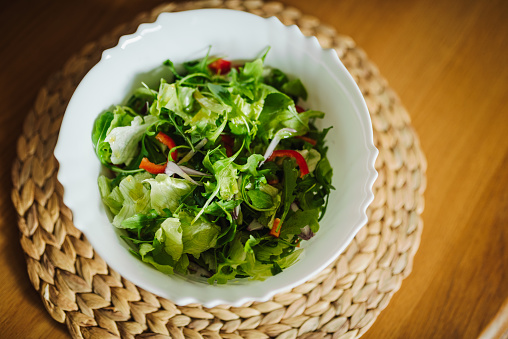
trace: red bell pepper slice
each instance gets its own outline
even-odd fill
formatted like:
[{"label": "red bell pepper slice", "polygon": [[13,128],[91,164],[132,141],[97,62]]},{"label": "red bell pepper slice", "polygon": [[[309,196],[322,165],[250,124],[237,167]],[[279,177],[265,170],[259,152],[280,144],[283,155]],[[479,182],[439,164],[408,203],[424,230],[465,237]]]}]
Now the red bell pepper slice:
[{"label": "red bell pepper slice", "polygon": [[297,138],[307,142],[313,145],[314,147],[317,143],[318,142],[314,139],[304,136],[295,136],[295,138]]},{"label": "red bell pepper slice", "polygon": [[[156,136],[156,139],[165,145],[170,149],[171,149],[177,146],[173,139],[164,133],[163,132],[159,132]],[[176,161],[178,157],[178,154],[177,149],[170,153],[173,160],[174,161]]]},{"label": "red bell pepper slice", "polygon": [[209,69],[215,73],[216,74],[221,74],[223,75],[229,73],[231,69],[231,62],[227,60],[223,59],[217,59],[208,65]]},{"label": "red bell pepper slice", "polygon": [[163,165],[154,164],[145,157],[144,157],[141,162],[139,166],[140,169],[143,169],[147,171],[152,174],[161,174],[165,172],[166,166],[165,164]]},{"label": "red bell pepper slice", "polygon": [[302,155],[298,152],[293,150],[275,150],[267,160],[268,161],[270,161],[277,157],[290,157],[295,158],[296,162],[300,169],[300,177],[302,177],[309,173],[308,166],[305,160]]}]

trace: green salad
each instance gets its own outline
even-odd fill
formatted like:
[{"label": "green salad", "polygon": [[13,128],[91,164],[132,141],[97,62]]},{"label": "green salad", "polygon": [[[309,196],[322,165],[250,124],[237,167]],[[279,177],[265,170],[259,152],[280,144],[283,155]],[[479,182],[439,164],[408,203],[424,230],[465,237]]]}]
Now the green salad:
[{"label": "green salad", "polygon": [[296,104],[300,99],[307,100],[307,91],[300,80],[290,77],[281,71],[264,65],[265,55],[251,62],[234,63],[225,59],[208,57],[184,63],[178,71],[169,59],[163,63],[173,74],[172,79],[162,79],[157,90],[144,85],[137,89],[126,103],[101,113],[95,121],[91,139],[97,156],[109,174],[98,178],[98,185],[103,202],[112,215],[112,225],[125,231],[123,238],[129,242],[133,254],[163,273],[191,275],[207,278],[210,284],[223,284],[238,278],[262,280],[277,274],[297,261],[301,252],[300,243],[310,239],[319,229],[319,221],[325,212],[331,188],[332,169],[326,155],[325,137],[329,129],[318,130],[313,121],[324,116],[323,112],[302,108]]}]

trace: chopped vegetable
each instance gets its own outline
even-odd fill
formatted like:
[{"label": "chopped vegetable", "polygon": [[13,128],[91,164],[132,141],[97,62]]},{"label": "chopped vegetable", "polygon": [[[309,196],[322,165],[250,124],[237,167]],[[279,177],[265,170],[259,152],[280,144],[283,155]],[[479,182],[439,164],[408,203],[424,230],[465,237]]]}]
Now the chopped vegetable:
[{"label": "chopped vegetable", "polygon": [[139,166],[140,169],[143,169],[152,174],[158,174],[165,173],[166,165],[163,165],[155,164],[151,162],[145,157],[144,157],[141,162]]},{"label": "chopped vegetable", "polygon": [[314,147],[317,143],[317,141],[311,138],[304,136],[297,136],[294,138],[297,138],[309,143],[313,145]]},{"label": "chopped vegetable", "polygon": [[270,231],[270,235],[274,236],[274,237],[278,238],[280,234],[282,224],[280,219],[279,218],[275,218],[273,224],[273,225]]},{"label": "chopped vegetable", "polygon": [[227,60],[223,59],[217,59],[208,65],[208,67],[216,74],[226,75],[231,69],[231,62]]},{"label": "chopped vegetable", "polygon": [[268,158],[268,162],[273,160],[277,157],[290,157],[295,158],[296,162],[300,169],[300,177],[303,177],[302,178],[309,173],[309,170],[306,162],[304,158],[301,154],[296,151],[292,150],[277,150],[272,153],[272,155]]},{"label": "chopped vegetable", "polygon": [[[159,132],[156,137],[156,139],[165,145],[170,149],[172,149],[177,146],[176,145],[176,144],[171,137],[162,132]],[[179,151],[175,150],[170,153],[171,157],[175,162],[178,158],[178,152]]]},{"label": "chopped vegetable", "polygon": [[96,120],[92,132],[92,143],[99,160],[110,172],[108,176],[100,176],[98,180],[99,191],[105,206],[113,214],[112,224],[124,232],[123,238],[131,244],[132,251],[144,262],[166,274],[180,274],[207,277],[209,284],[224,284],[231,280],[244,278],[262,280],[279,273],[297,261],[302,250],[296,248],[301,242],[312,238],[319,229],[319,220],[325,211],[331,189],[332,169],[326,155],[325,137],[329,129],[318,130],[313,121],[324,116],[323,112],[297,106],[298,99],[306,100],[308,94],[301,80],[264,65],[264,57],[249,62],[232,64],[229,60],[206,58],[185,63],[178,69],[169,59],[163,63],[175,75],[172,81],[162,80],[156,89],[144,87],[135,90],[125,105],[101,113]]}]

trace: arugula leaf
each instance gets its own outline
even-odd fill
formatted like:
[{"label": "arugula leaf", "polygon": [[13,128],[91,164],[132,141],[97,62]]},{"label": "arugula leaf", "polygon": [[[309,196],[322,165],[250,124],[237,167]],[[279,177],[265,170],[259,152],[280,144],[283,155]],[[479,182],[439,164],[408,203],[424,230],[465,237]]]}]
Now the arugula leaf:
[{"label": "arugula leaf", "polygon": [[100,141],[104,141],[108,130],[114,117],[113,113],[109,111],[105,111],[97,117],[94,123],[92,134],[92,142],[96,149]]},{"label": "arugula leaf", "polygon": [[259,58],[255,60],[254,61],[245,63],[245,64],[240,73],[240,80],[250,82],[248,81],[256,82],[260,81],[261,78],[263,73],[263,60]]},{"label": "arugula leaf", "polygon": [[138,114],[143,114],[148,112],[148,108],[151,104],[156,98],[156,92],[154,97],[154,91],[148,88],[142,87],[137,88],[127,102],[126,106],[130,108]]},{"label": "arugula leaf", "polygon": [[250,235],[248,240],[246,242],[244,247],[244,251],[248,253],[254,253],[253,247],[259,244],[260,243],[262,239],[260,238],[255,238],[254,236]]},{"label": "arugula leaf", "polygon": [[234,279],[238,273],[237,269],[240,265],[244,264],[247,255],[244,249],[244,245],[242,244],[240,234],[237,234],[233,240],[230,244],[229,250],[227,252],[227,257],[221,259],[222,262],[217,265],[217,269],[215,274],[208,279],[208,283],[212,284],[216,282],[219,284],[224,284],[228,282],[228,280]]},{"label": "arugula leaf", "polygon": [[270,195],[259,190],[248,190],[247,194],[251,201],[253,206],[258,208],[261,209],[267,209],[273,206],[273,203],[272,198]]},{"label": "arugula leaf", "polygon": [[279,90],[281,90],[283,85],[288,81],[288,79],[287,75],[278,69],[274,69],[276,68],[270,70],[268,74],[264,79],[264,83],[273,87]]},{"label": "arugula leaf", "polygon": [[281,86],[281,90],[286,94],[290,95],[291,96],[302,98],[303,100],[307,100],[308,95],[306,90],[300,79],[295,79],[285,83]]},{"label": "arugula leaf", "polygon": [[[284,177],[283,196],[283,202],[284,204],[283,213],[280,219],[280,223],[282,224],[286,216],[290,209],[290,207],[293,202],[295,198],[294,192],[296,187],[296,181],[298,177],[298,172],[295,167],[295,163],[294,160],[286,158],[283,162]],[[282,228],[284,230],[284,224]]]},{"label": "arugula leaf", "polygon": [[281,267],[279,268],[284,269],[290,266],[291,266],[297,261],[303,250],[301,249],[299,249],[284,257],[276,261],[276,263]]},{"label": "arugula leaf", "polygon": [[209,73],[208,67],[207,67],[209,63],[213,62],[213,60],[209,60],[209,55],[211,47],[210,47],[208,51],[206,56],[200,60],[196,60],[185,62],[183,64],[184,68],[188,71],[189,74],[196,73]]},{"label": "arugula leaf", "polygon": [[155,210],[151,210],[151,211],[145,214],[141,213],[138,213],[128,218],[124,219],[121,223],[121,227],[125,229],[138,230],[149,228],[151,228],[155,225],[160,223],[168,217],[163,217],[159,216]]},{"label": "arugula leaf", "polygon": [[181,79],[182,77],[177,71],[172,61],[168,59],[167,60],[163,62],[163,65],[168,67],[173,74],[176,78]]},{"label": "arugula leaf", "polygon": [[243,165],[239,165],[235,164],[235,166],[239,171],[243,172],[247,172],[251,174],[252,175],[257,176],[258,174],[257,168],[260,162],[264,160],[264,157],[260,154],[251,154],[247,159],[246,163]]},{"label": "arugula leaf", "polygon": [[230,92],[228,91],[221,85],[211,83],[207,83],[207,87],[212,95],[220,102],[225,105],[232,106],[234,105]]},{"label": "arugula leaf", "polygon": [[280,237],[284,239],[301,233],[301,228],[302,228],[308,225],[315,234],[319,229],[319,225],[318,221],[319,211],[318,209],[313,209],[311,210],[304,210],[306,211],[298,210],[293,214],[285,221],[284,225],[281,229]]},{"label": "arugula leaf", "polygon": [[234,208],[238,206],[242,203],[242,199],[236,199],[234,200],[224,201],[222,200],[213,202],[204,209],[204,213],[216,216],[223,216],[225,215],[224,211],[231,212]]},{"label": "arugula leaf", "polygon": [[229,218],[229,224],[225,227],[223,229],[219,235],[218,234],[217,242],[217,246],[221,247],[233,240],[234,237],[237,231],[237,225],[235,221],[231,220],[231,218]]},{"label": "arugula leaf", "polygon": [[257,246],[255,253],[257,259],[263,262],[271,262],[273,258],[278,258],[288,246],[287,244],[280,241],[270,241],[263,245]]}]

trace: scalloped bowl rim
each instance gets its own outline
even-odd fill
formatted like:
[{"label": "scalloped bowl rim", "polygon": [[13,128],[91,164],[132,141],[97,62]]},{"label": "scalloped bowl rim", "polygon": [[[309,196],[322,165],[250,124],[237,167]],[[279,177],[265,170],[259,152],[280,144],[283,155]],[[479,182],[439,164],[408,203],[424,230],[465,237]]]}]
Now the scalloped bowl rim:
[{"label": "scalloped bowl rim", "polygon": [[[208,308],[223,304],[239,306],[249,301],[265,301],[310,279],[333,262],[352,240],[356,234],[367,221],[366,209],[374,198],[372,187],[377,175],[374,165],[378,152],[374,145],[371,121],[365,101],[358,87],[333,49],[322,49],[316,37],[305,37],[296,25],[285,26],[276,17],[264,18],[249,13],[224,9],[200,9],[180,12],[160,14],[155,22],[140,25],[135,33],[122,36],[116,46],[104,51],[101,59],[85,76],[76,89],[66,109],[55,151],[55,156],[60,164],[58,179],[65,189],[63,201],[73,212],[75,225],[88,239],[96,251],[110,267],[141,288],[168,299],[179,305],[199,303]],[[212,15],[216,23],[209,30],[218,32],[225,27],[225,22],[243,24],[223,37],[209,36],[212,41],[212,53],[255,58],[254,47],[245,55],[250,46],[229,36],[238,37],[239,31],[250,37],[256,46],[262,46],[265,41],[276,42],[281,45],[272,45],[265,63],[284,69],[296,65],[307,65],[300,73],[312,83],[312,78],[306,68],[314,68],[327,84],[313,83],[313,89],[302,79],[309,91],[309,102],[317,106],[331,107],[330,117],[351,124],[347,128],[339,126],[342,135],[332,134],[332,144],[329,150],[329,158],[333,156],[334,180],[351,195],[345,197],[334,191],[330,200],[342,207],[346,206],[354,211],[342,211],[331,204],[321,224],[321,230],[304,247],[305,251],[299,262],[275,276],[262,281],[249,281],[217,286],[208,285],[175,276],[166,276],[129,254],[124,243],[110,224],[100,198],[96,181],[101,167],[97,159],[93,165],[87,146],[91,151],[90,124],[99,113],[113,104],[120,103],[132,87],[133,75],[154,70],[155,60],[147,61],[155,52],[148,54],[142,50],[143,44],[153,45],[154,38],[165,32],[168,39],[183,43],[167,29],[179,23],[194,29],[212,21]],[[181,53],[177,59],[183,61],[190,57],[204,56],[208,45],[188,47],[194,43],[187,40],[184,45],[178,45],[178,52],[172,50],[167,53]],[[349,112],[340,112],[332,106],[328,97],[321,98],[317,90],[313,92],[314,86],[333,94],[333,100],[342,100]],[[118,69],[122,67],[133,68],[137,71],[128,76],[120,74]],[[334,167],[339,162],[335,159],[346,159],[346,166]],[[105,74],[118,80],[118,88],[111,88],[114,84]],[[338,221],[344,223],[345,230],[332,226]],[[302,54],[293,53],[289,59],[284,53],[294,49]],[[351,148],[361,154],[357,159],[351,155]],[[71,148],[68,143],[75,140],[79,141]],[[90,187],[92,176],[96,187]],[[347,199],[351,196],[356,199],[353,203]],[[328,212],[334,216],[328,219]],[[131,65],[138,60],[139,65]]]}]

